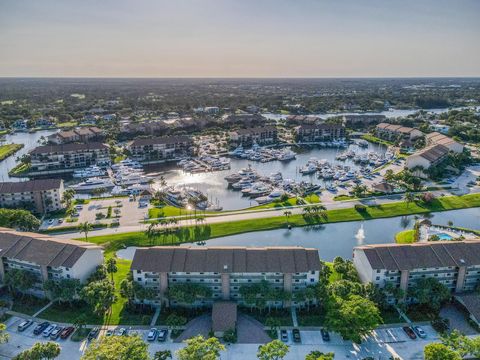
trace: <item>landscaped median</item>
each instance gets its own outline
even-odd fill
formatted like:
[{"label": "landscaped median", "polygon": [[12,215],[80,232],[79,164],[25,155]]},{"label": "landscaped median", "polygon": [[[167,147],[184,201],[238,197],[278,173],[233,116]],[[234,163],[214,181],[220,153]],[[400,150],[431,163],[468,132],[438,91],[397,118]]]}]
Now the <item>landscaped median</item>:
[{"label": "landscaped median", "polygon": [[16,153],[18,151],[24,147],[24,144],[8,144],[6,145],[1,145],[0,148],[0,161],[1,161]]},{"label": "landscaped median", "polygon": [[415,230],[413,229],[408,229],[410,230],[406,230],[398,232],[395,236],[395,239],[396,243],[403,244],[407,244],[414,243],[415,241]]},{"label": "landscaped median", "polygon": [[289,216],[288,220],[283,216],[263,218],[254,218],[245,220],[222,223],[203,224],[196,226],[181,227],[175,232],[166,232],[154,238],[150,238],[143,232],[124,233],[89,237],[89,241],[104,245],[108,251],[115,251],[125,246],[141,246],[164,245],[189,242],[194,242],[213,238],[249,232],[285,228],[289,226],[304,226],[324,223],[328,223],[365,220],[443,211],[475,207],[480,207],[480,194],[468,194],[470,195],[444,197],[438,198],[426,203],[420,201],[411,203],[399,202],[370,206],[365,206],[357,209],[353,207],[349,208],[329,210],[325,212],[325,216],[302,215],[298,214]]}]

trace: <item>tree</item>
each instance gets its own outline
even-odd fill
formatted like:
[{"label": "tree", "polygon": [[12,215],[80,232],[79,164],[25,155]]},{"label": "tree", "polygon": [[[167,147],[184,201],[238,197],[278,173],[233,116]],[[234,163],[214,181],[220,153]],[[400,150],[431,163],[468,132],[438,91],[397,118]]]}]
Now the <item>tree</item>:
[{"label": "tree", "polygon": [[170,350],[160,350],[162,351],[157,351],[154,355],[153,360],[167,360],[172,358],[172,354]]},{"label": "tree", "polygon": [[384,175],[384,180],[389,183],[389,182],[393,182],[395,179],[396,178],[394,173],[392,169],[387,169]]},{"label": "tree", "polygon": [[213,337],[206,339],[202,335],[193,337],[185,341],[186,345],[185,347],[177,351],[176,354],[179,360],[217,360],[220,356],[220,351],[224,351],[225,349],[224,345],[221,344],[217,338]]},{"label": "tree", "polygon": [[411,192],[406,192],[404,196],[404,199],[408,209],[409,205],[409,204],[415,201],[415,194]]},{"label": "tree", "polygon": [[441,335],[441,343],[450,349],[458,353],[463,359],[466,355],[470,355],[475,358],[480,357],[480,337],[472,338],[467,337],[457,330],[454,330],[450,333],[445,333]]},{"label": "tree", "polygon": [[10,292],[18,291],[23,294],[28,290],[33,287],[33,286],[38,280],[37,276],[33,273],[29,271],[20,269],[12,269],[5,273],[4,279],[4,283],[8,288]]},{"label": "tree", "polygon": [[292,214],[292,212],[288,210],[286,210],[285,212],[284,210],[284,215],[286,219],[287,223],[288,226],[289,223],[289,218]]},{"label": "tree", "polygon": [[316,350],[312,351],[305,357],[305,360],[333,360],[335,355],[331,352],[327,353],[324,353],[320,351]]},{"label": "tree", "polygon": [[351,340],[356,343],[360,343],[363,336],[367,335],[379,325],[382,321],[379,310],[373,302],[358,295],[353,294],[344,299],[331,296],[326,303],[326,311],[325,324],[327,328],[340,334],[347,340]]},{"label": "tree", "polygon": [[83,288],[79,296],[86,302],[94,308],[94,312],[99,316],[104,315],[114,302],[115,300],[115,290],[114,286],[110,281],[106,280],[102,280],[89,283]]},{"label": "tree", "polygon": [[62,199],[61,198],[62,203],[64,203],[66,207],[66,208],[70,208],[72,204],[72,201],[75,195],[75,190],[71,188],[69,188],[64,191]]},{"label": "tree", "polygon": [[432,343],[424,346],[424,360],[461,360],[462,358],[458,353],[453,350],[449,349],[448,347],[443,344],[437,343]]},{"label": "tree", "polygon": [[148,345],[138,336],[112,336],[110,337],[102,337],[99,339],[94,341],[87,349],[81,359],[82,360],[150,360],[148,349]]},{"label": "tree", "polygon": [[447,287],[434,278],[422,278],[417,280],[416,284],[408,289],[408,296],[415,298],[418,303],[425,305],[436,311],[440,309],[441,305],[451,297],[451,293]]},{"label": "tree", "polygon": [[85,241],[88,242],[88,234],[93,228],[92,224],[91,224],[88,222],[84,222],[79,225],[79,234],[84,233],[85,237]]},{"label": "tree", "polygon": [[365,185],[357,184],[352,188],[352,192],[355,197],[361,197],[365,195],[367,193],[368,189]]},{"label": "tree", "polygon": [[12,209],[8,209],[0,208],[0,227],[5,227],[17,229],[23,231],[34,231],[38,229],[40,225],[40,220],[36,217],[28,210]]},{"label": "tree", "polygon": [[166,318],[165,323],[169,328],[173,330],[178,328],[186,324],[187,320],[185,317],[178,315],[174,313],[172,313]]},{"label": "tree", "polygon": [[55,342],[48,342],[44,343],[40,342],[36,342],[31,348],[24,351],[19,354],[12,359],[17,360],[49,360],[54,359],[59,356],[61,349],[59,344]]},{"label": "tree", "polygon": [[4,323],[0,323],[0,344],[7,343],[9,339],[9,335],[6,331],[6,325]]},{"label": "tree", "polygon": [[80,281],[77,279],[62,279],[56,280],[50,279],[45,282],[43,286],[44,290],[50,293],[50,298],[56,300],[60,302],[66,302],[71,305],[72,301],[77,298],[82,287]]},{"label": "tree", "polygon": [[289,347],[281,341],[277,339],[263,345],[260,345],[257,352],[257,358],[260,360],[278,360],[282,359],[286,356],[289,351]]},{"label": "tree", "polygon": [[114,282],[113,275],[118,271],[116,259],[114,257],[110,257],[106,262],[106,270],[111,276],[111,280],[113,284]]}]

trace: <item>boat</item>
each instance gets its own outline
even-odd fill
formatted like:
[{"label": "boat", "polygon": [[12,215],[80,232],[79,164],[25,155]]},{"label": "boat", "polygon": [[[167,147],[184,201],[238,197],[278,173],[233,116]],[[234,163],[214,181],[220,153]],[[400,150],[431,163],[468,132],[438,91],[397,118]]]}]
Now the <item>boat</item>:
[{"label": "boat", "polygon": [[154,180],[153,178],[148,176],[137,174],[128,174],[130,175],[121,176],[115,179],[116,184],[120,186],[124,186],[136,184],[143,184],[148,183]]},{"label": "boat", "polygon": [[299,171],[301,174],[306,175],[315,173],[318,169],[317,166],[312,163],[310,163],[300,168]]},{"label": "boat", "polygon": [[73,177],[76,178],[85,178],[98,177],[106,175],[106,171],[95,165],[82,169],[75,170],[73,173]]},{"label": "boat", "polygon": [[97,178],[93,177],[95,178],[89,178],[87,179],[83,182],[73,185],[69,186],[77,192],[91,192],[97,189],[105,189],[106,191],[110,190],[115,186],[113,182],[109,179],[105,178]]},{"label": "boat", "polygon": [[282,151],[278,157],[276,158],[280,161],[288,161],[296,159],[296,153],[289,149],[285,149],[287,150]]}]

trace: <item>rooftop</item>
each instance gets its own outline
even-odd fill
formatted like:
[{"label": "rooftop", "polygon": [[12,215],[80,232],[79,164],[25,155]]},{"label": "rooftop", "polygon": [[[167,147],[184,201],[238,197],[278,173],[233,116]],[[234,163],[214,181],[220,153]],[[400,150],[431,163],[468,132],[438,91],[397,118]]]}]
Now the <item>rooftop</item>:
[{"label": "rooftop", "polygon": [[134,140],[131,144],[131,146],[143,146],[147,145],[166,144],[173,144],[183,142],[190,142],[191,138],[187,136],[181,135],[177,136],[156,137],[152,138],[139,138]]},{"label": "rooftop", "polygon": [[107,145],[97,142],[92,142],[90,143],[75,143],[56,145],[50,145],[40,146],[30,151],[30,154],[35,154],[56,153],[62,153],[74,151],[98,150],[108,149]]},{"label": "rooftop", "polygon": [[222,301],[213,303],[212,310],[212,332],[218,332],[216,331],[223,332],[235,329],[237,320],[237,304],[233,302]]},{"label": "rooftop", "polygon": [[132,264],[130,269],[151,272],[215,272],[219,273],[264,272],[295,273],[321,270],[321,266],[317,249],[297,247],[172,247],[162,246],[136,250]]},{"label": "rooftop", "polygon": [[419,151],[414,154],[422,157],[426,159],[431,162],[435,162],[443,157],[448,154],[449,150],[448,148],[442,145],[438,144],[436,145],[430,146],[423,149]]},{"label": "rooftop", "polygon": [[480,241],[439,241],[435,242],[406,244],[393,244],[371,245],[356,247],[355,250],[363,250],[369,262],[373,269],[398,270],[411,270],[421,268],[452,267],[480,265]]},{"label": "rooftop", "polygon": [[63,240],[51,237],[47,235],[27,232],[19,232],[6,228],[0,228],[0,257],[11,258],[16,260],[29,262],[44,266],[59,267],[72,267],[87,249],[101,249],[98,245],[72,240]]},{"label": "rooftop", "polygon": [[6,182],[0,183],[0,194],[11,193],[22,193],[38,191],[45,191],[50,190],[57,189],[61,186],[62,180],[60,179],[40,179],[38,180],[33,180],[21,182]]}]

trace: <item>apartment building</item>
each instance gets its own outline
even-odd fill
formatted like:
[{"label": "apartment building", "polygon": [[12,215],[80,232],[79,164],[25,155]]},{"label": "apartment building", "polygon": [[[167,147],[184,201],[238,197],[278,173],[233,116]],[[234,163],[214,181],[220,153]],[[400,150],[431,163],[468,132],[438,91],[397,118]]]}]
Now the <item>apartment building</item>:
[{"label": "apartment building", "polygon": [[42,286],[46,280],[77,279],[84,283],[89,276],[103,261],[102,249],[96,245],[84,242],[54,238],[47,235],[25,232],[19,232],[5,228],[0,228],[0,283],[2,287],[5,275],[13,269],[19,269],[33,273],[38,280],[28,293],[37,296],[46,296]]},{"label": "apartment building", "polygon": [[277,142],[278,138],[278,134],[277,130],[275,126],[262,126],[236,130],[229,133],[230,139],[231,144],[235,146],[241,145],[246,146],[251,146],[254,142],[260,145],[271,144]]},{"label": "apartment building", "polygon": [[76,129],[60,131],[60,132],[53,134],[48,137],[48,142],[55,144],[62,144],[76,142],[80,142],[85,143],[91,141],[98,141],[104,138],[102,130],[97,127],[84,127]]},{"label": "apartment building", "polygon": [[381,123],[376,126],[376,135],[381,138],[391,141],[398,140],[396,139],[407,140],[412,141],[425,135],[419,130],[414,128],[406,127],[401,125],[397,125],[386,123]]},{"label": "apartment building", "polygon": [[[425,170],[438,165],[447,159],[449,152],[448,148],[442,145],[432,145],[418,151],[411,155],[407,157],[406,162],[406,167],[411,170],[415,170],[417,168],[421,168]],[[427,177],[422,170],[418,170],[413,173],[417,176],[422,177]]]},{"label": "apartment building", "polygon": [[193,140],[187,136],[168,136],[166,137],[140,138],[133,140],[128,147],[132,158],[138,161],[147,161],[157,162],[176,159],[187,155],[191,153],[193,144]]},{"label": "apartment building", "polygon": [[87,167],[91,165],[105,165],[110,163],[109,149],[107,145],[95,141],[90,143],[74,143],[58,145],[47,145],[38,147],[30,151],[31,163],[31,172],[72,172],[78,168]]},{"label": "apartment building", "polygon": [[64,189],[63,179],[40,179],[21,182],[4,182],[0,183],[0,207],[13,208],[15,207],[32,209],[38,213],[44,213],[59,210],[63,208],[62,200]]},{"label": "apartment building", "polygon": [[296,128],[297,140],[301,142],[311,142],[326,141],[330,141],[338,139],[345,138],[345,126],[338,124],[314,124],[310,125],[306,124],[301,125]]},{"label": "apartment building", "polygon": [[364,126],[369,125],[381,123],[385,121],[386,120],[386,116],[385,115],[375,114],[352,114],[350,115],[344,115],[342,119],[343,119],[344,124],[349,126],[356,125]]},{"label": "apartment building", "polygon": [[436,279],[455,293],[459,293],[471,291],[480,283],[480,241],[440,241],[434,242],[407,244],[366,245],[354,248],[353,262],[363,283],[370,282],[382,289],[388,282],[405,291],[415,284],[418,279],[431,277]]},{"label": "apartment building", "polygon": [[450,150],[448,151],[451,151],[457,153],[462,153],[463,151],[464,146],[451,138],[445,135],[438,132],[433,132],[428,134],[427,134],[425,138],[427,146],[436,145],[440,145],[444,146]]},{"label": "apartment building", "polygon": [[[240,292],[240,286],[257,283],[263,280],[269,281],[272,287],[294,293],[318,282],[321,265],[317,249],[294,247],[271,247],[267,248],[249,247],[150,247],[136,250],[131,269],[134,280],[143,286],[150,287],[158,292],[158,297],[149,304],[172,306],[178,305],[175,301],[169,302],[167,295],[169,287],[175,284],[188,283],[201,284],[210,288],[213,294],[211,299],[198,300],[195,305],[210,305],[217,300],[230,300],[235,301],[239,304],[244,304]],[[271,302],[272,306],[285,306],[289,304],[280,302]]]}]

